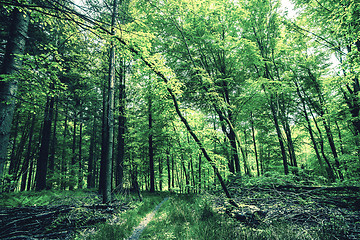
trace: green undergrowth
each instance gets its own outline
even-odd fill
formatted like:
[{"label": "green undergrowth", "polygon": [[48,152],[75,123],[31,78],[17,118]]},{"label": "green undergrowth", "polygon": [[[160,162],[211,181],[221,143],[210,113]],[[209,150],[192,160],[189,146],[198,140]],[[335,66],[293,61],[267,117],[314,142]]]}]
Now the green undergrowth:
[{"label": "green undergrowth", "polygon": [[[93,229],[95,233],[93,234],[82,233],[77,235],[76,239],[102,240],[107,239],[123,239],[130,236],[133,230],[149,212],[150,212],[163,200],[167,193],[143,193],[143,202],[137,201],[132,203],[133,208],[115,215],[113,219],[111,219],[105,223],[100,224]],[[119,199],[121,196],[118,196]]]},{"label": "green undergrowth", "polygon": [[223,217],[213,211],[208,203],[195,195],[178,195],[170,198],[160,209],[157,213],[154,220],[150,222],[150,223],[143,233],[140,239],[219,239],[235,239],[237,234],[236,231],[232,231],[236,226],[235,222],[231,219]]},{"label": "green undergrowth", "polygon": [[336,223],[332,224],[329,223],[320,228],[310,228],[280,220],[269,224],[261,224],[255,227],[251,227],[236,220],[226,215],[218,213],[210,206],[208,197],[200,195],[178,195],[170,198],[160,209],[144,231],[140,239],[181,239],[212,240],[221,239],[225,240],[232,239],[232,240],[239,239],[261,240],[270,239],[292,240],[299,239],[334,239],[334,236],[341,236],[341,230]]},{"label": "green undergrowth", "polygon": [[10,193],[2,193],[0,196],[0,206],[5,207],[18,207],[37,206],[60,205],[76,205],[93,204],[98,203],[101,201],[95,190],[87,189],[71,191],[50,190],[46,190],[38,192],[34,191],[30,191]]}]

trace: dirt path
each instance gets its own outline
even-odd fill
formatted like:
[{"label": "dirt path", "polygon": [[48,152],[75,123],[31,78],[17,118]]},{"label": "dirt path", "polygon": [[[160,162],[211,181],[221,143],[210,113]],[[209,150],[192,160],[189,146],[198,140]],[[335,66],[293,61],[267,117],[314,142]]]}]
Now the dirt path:
[{"label": "dirt path", "polygon": [[162,205],[164,203],[170,198],[168,197],[167,197],[163,199],[163,201],[158,204],[153,211],[146,215],[145,217],[140,223],[134,230],[132,234],[127,240],[138,240],[141,234],[144,230],[149,222],[151,221],[155,214]]}]

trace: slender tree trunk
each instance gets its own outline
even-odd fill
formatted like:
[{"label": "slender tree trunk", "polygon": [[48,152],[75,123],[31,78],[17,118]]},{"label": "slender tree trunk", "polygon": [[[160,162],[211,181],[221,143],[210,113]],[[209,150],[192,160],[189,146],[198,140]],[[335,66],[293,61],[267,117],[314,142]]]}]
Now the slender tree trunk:
[{"label": "slender tree trunk", "polygon": [[310,108],[310,112],[312,116],[313,120],[315,124],[315,126],[319,134],[319,139],[320,143],[321,153],[325,162],[326,162],[327,166],[325,169],[326,169],[330,181],[333,182],[335,181],[335,177],[332,166],[330,162],[325,153],[324,148],[324,142],[323,138],[322,133],[314,115]]},{"label": "slender tree trunk", "polygon": [[198,176],[198,193],[201,193],[202,189],[201,182],[202,184],[202,155],[200,152],[199,157],[199,161]]},{"label": "slender tree trunk", "polygon": [[[14,150],[12,154],[11,159],[9,170],[9,174],[12,175],[12,181],[17,182],[20,176],[19,173],[20,166],[23,153],[30,130],[28,124],[25,124],[22,129],[22,135],[21,135],[19,143],[15,147],[14,145]],[[31,120],[30,114],[25,122],[27,123]],[[9,190],[15,190],[15,187],[11,187],[13,188]],[[18,132],[18,130],[15,131]]]},{"label": "slender tree trunk", "polygon": [[79,146],[78,152],[79,150],[78,157],[79,166],[78,175],[78,188],[81,189],[83,188],[83,172],[82,155],[82,150],[83,126],[83,121],[81,117],[80,121],[79,132]]},{"label": "slender tree trunk", "polygon": [[96,126],[95,115],[93,118],[93,126],[92,133],[90,141],[89,153],[88,164],[88,169],[87,184],[87,188],[94,188],[95,186],[95,167],[94,154],[96,130]]},{"label": "slender tree trunk", "polygon": [[[323,164],[319,151],[316,140],[315,139],[311,124],[306,108],[306,104],[305,100],[301,94],[298,84],[295,81],[295,83],[297,90],[297,94],[299,97],[302,104],[302,108],[305,119],[307,123],[307,127],[310,137],[316,156],[318,160],[319,165],[321,174],[324,174],[324,168]],[[330,177],[329,175],[328,177]]]},{"label": "slender tree trunk", "polygon": [[171,185],[173,189],[175,186],[175,167],[174,158],[172,155],[171,160],[171,176],[172,174],[171,181]]},{"label": "slender tree trunk", "polygon": [[[296,157],[295,150],[292,138],[291,130],[289,125],[288,120],[286,116],[283,116],[283,121],[284,131],[286,136],[288,148],[289,154],[291,160],[292,166],[297,167],[297,162]],[[283,114],[285,114],[284,112]]]},{"label": "slender tree trunk", "polygon": [[257,176],[260,176],[259,163],[257,151],[257,149],[255,135],[254,123],[253,116],[252,112],[250,112],[250,120],[251,124],[252,136],[254,148],[254,153],[256,162]]},{"label": "slender tree trunk", "polygon": [[106,140],[108,138],[107,135],[106,126],[107,106],[107,88],[105,82],[103,85],[103,93],[102,112],[102,120],[101,133],[102,131],[101,140],[101,158],[100,162],[99,181],[99,194],[103,194],[104,186],[105,172],[105,160],[107,145],[108,144]]},{"label": "slender tree trunk", "polygon": [[[112,185],[111,187],[112,179],[112,166],[113,158],[114,122],[114,112],[113,114],[114,107],[115,73],[115,44],[113,40],[111,40],[109,68],[108,85],[107,111],[106,124],[106,144],[107,142],[106,149],[104,159],[104,164],[103,199],[103,203],[108,203],[111,201],[111,197]],[[115,35],[115,28],[118,6],[118,0],[113,0],[113,9],[111,25],[111,35]]]},{"label": "slender tree trunk", "polygon": [[289,173],[287,160],[285,147],[284,145],[282,136],[280,128],[276,111],[273,100],[273,97],[271,93],[270,102],[270,106],[274,122],[280,147],[282,156],[284,171],[285,175],[287,175]]},{"label": "slender tree trunk", "polygon": [[15,167],[16,163],[15,158],[16,160],[17,151],[18,147],[17,149],[18,144],[17,143],[19,132],[19,123],[20,121],[18,115],[17,117],[15,112],[15,119],[16,119],[14,128],[14,132],[11,137],[13,140],[12,146],[12,150],[10,156],[10,164],[8,170],[9,175],[13,175],[15,171]]},{"label": "slender tree trunk", "polygon": [[149,128],[148,142],[149,146],[148,144],[149,149],[148,150],[149,159],[149,163],[150,183],[150,192],[155,192],[155,180],[154,161],[154,152],[153,145],[152,120],[152,100],[150,94],[151,94],[149,90],[148,109],[148,130]]},{"label": "slender tree trunk", "polygon": [[317,92],[320,103],[320,114],[325,130],[328,141],[335,161],[335,166],[338,173],[339,179],[344,180],[340,167],[340,165],[339,160],[332,133],[330,128],[330,124],[327,123],[325,115],[326,110],[325,105],[325,101],[322,94],[319,84],[316,78],[312,73],[310,69],[308,69],[308,73],[310,78],[314,84],[315,88]]},{"label": "slender tree trunk", "polygon": [[[28,30],[29,16],[25,11],[21,11],[17,8],[14,8],[12,14],[12,20],[9,29],[9,34],[0,74],[11,75],[16,73],[21,67],[22,62],[21,57],[17,56],[24,53],[26,39]],[[4,167],[7,159],[9,139],[15,105],[15,101],[14,97],[17,91],[17,80],[5,81],[0,77],[0,181],[3,177],[4,173]]]},{"label": "slender tree trunk", "polygon": [[62,152],[61,167],[60,171],[61,175],[61,189],[65,190],[66,186],[67,170],[66,152],[67,148],[67,141],[68,121],[68,112],[66,107],[66,114],[64,122],[63,143],[62,141],[63,147]]},{"label": "slender tree trunk", "polygon": [[54,101],[55,109],[54,124],[52,132],[50,149],[49,158],[49,176],[52,177],[53,177],[55,169],[55,157],[57,146],[57,140],[56,135],[57,125],[58,113],[57,98],[55,98]]},{"label": "slender tree trunk", "polygon": [[166,153],[167,165],[167,170],[168,180],[167,178],[168,182],[168,190],[171,191],[171,173],[170,158],[170,154],[169,149],[166,149]]},{"label": "slender tree trunk", "polygon": [[44,122],[42,131],[41,144],[40,149],[39,158],[37,162],[36,175],[35,179],[36,185],[36,191],[40,191],[45,189],[47,186],[46,180],[47,176],[48,160],[49,152],[49,148],[51,136],[51,126],[53,117],[54,97],[48,97],[44,115]]},{"label": "slender tree trunk", "polygon": [[26,189],[26,182],[28,174],[30,174],[29,167],[30,160],[32,156],[31,155],[32,145],[33,133],[36,119],[36,115],[34,114],[33,113],[32,119],[28,141],[27,151],[25,157],[23,165],[21,171],[22,178],[21,182],[21,186],[20,191],[25,191]]},{"label": "slender tree trunk", "polygon": [[239,156],[238,157],[237,144],[236,146],[235,132],[231,129],[230,128],[229,139],[229,140],[231,148],[232,158],[234,162],[235,170],[236,173],[240,173],[241,172]]},{"label": "slender tree trunk", "polygon": [[126,101],[125,103],[126,98],[125,85],[125,66],[124,59],[122,59],[121,66],[120,84],[119,103],[119,107],[118,130],[118,141],[117,145],[118,155],[116,161],[116,188],[121,191],[123,188],[123,178],[124,173],[123,165],[124,167],[125,147],[125,132],[126,114],[125,109]]},{"label": "slender tree trunk", "polygon": [[33,188],[30,187],[32,187],[32,183],[33,173],[34,163],[33,159],[31,159],[30,164],[30,166],[28,174],[27,187],[27,191],[29,191]]},{"label": "slender tree trunk", "polygon": [[163,159],[159,158],[159,191],[162,191],[162,182],[163,184],[162,175],[163,171],[162,166],[162,160]]},{"label": "slender tree trunk", "polygon": [[76,182],[76,138],[77,120],[77,114],[74,114],[74,121],[73,132],[72,153],[72,157],[70,167],[71,165],[70,174],[70,178],[69,176],[70,181],[69,190],[74,190]]}]

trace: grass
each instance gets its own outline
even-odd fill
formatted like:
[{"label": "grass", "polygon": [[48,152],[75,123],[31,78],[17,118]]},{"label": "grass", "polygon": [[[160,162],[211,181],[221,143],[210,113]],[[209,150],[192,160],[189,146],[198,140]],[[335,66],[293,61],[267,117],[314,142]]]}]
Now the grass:
[{"label": "grass", "polygon": [[226,240],[230,239],[234,240],[239,239],[260,240],[277,239],[281,240],[336,239],[342,239],[340,232],[329,231],[329,228],[335,228],[339,229],[340,225],[327,225],[319,228],[309,228],[299,225],[279,220],[269,224],[261,224],[255,228],[250,227],[239,222],[225,215],[225,216],[214,211],[212,207],[208,204],[208,200],[196,195],[182,195],[174,196],[160,208],[155,217],[144,231],[140,239],[175,239],[188,240],[192,239],[197,240]]},{"label": "grass", "polygon": [[177,195],[179,196],[174,196],[167,202],[161,208],[156,215],[156,218],[148,226],[143,233],[141,239],[200,239],[198,240],[207,239],[236,239],[237,232],[233,230],[236,226],[235,222],[232,219],[226,218],[214,212],[207,202],[194,195]]},{"label": "grass", "polygon": [[134,228],[141,222],[142,218],[146,216],[146,214],[153,210],[163,199],[166,196],[162,193],[156,193],[152,194],[148,193],[143,193],[143,202],[133,202],[132,205],[134,208],[121,213],[115,216],[114,217],[113,221],[98,225],[96,228],[96,233],[85,236],[79,234],[75,239],[103,240],[106,239],[123,239],[130,236]]},{"label": "grass", "polygon": [[[281,219],[276,219],[271,222],[263,223],[255,227],[251,227],[233,219],[226,215],[216,212],[212,207],[209,195],[172,194],[169,200],[164,203],[142,234],[141,239],[184,239],[205,240],[230,239],[234,240],[239,239],[259,240],[272,239],[286,240],[315,239],[344,239],[347,229],[343,222],[334,220],[326,222],[321,226],[317,225],[306,225],[292,223]],[[136,195],[120,195],[113,197],[121,202],[129,203],[131,207],[128,211],[108,215],[113,218],[105,223],[96,225],[89,229],[79,231],[74,239],[87,239],[91,240],[104,239],[122,239],[129,237],[135,227],[140,223],[144,216],[154,209],[169,193],[143,193],[143,202],[136,201]],[[95,191],[88,190],[80,190],[76,191],[53,191],[10,193],[1,195],[0,200],[0,206],[12,207],[49,205],[64,204],[75,205],[99,203],[101,200]],[[86,219],[88,212],[80,212],[76,213],[81,219]]]},{"label": "grass", "polygon": [[13,193],[2,193],[0,196],[0,206],[5,207],[17,207],[34,206],[57,205],[64,205],[89,204],[93,204],[100,201],[98,196],[94,190],[84,189],[82,190],[70,191],[50,190],[46,190],[38,192],[34,191],[19,192]]}]

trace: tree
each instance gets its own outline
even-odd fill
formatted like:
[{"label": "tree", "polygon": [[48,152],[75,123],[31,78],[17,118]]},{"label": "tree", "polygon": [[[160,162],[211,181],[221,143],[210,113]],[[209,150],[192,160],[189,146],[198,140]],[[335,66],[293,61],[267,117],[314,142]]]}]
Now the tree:
[{"label": "tree", "polygon": [[[106,107],[107,108],[105,122],[105,129],[106,135],[104,148],[105,148],[104,160],[103,163],[104,173],[103,178],[104,176],[103,195],[103,203],[108,203],[111,201],[112,181],[112,172],[113,150],[113,144],[114,136],[113,138],[114,130],[114,100],[115,78],[115,44],[113,40],[111,40],[109,63],[108,85],[108,89]],[[117,0],[114,0],[113,3],[112,15],[111,26],[111,35],[115,35],[115,28],[118,5]]]},{"label": "tree", "polygon": [[2,61],[1,69],[0,90],[0,178],[2,179],[4,175],[4,168],[8,152],[9,135],[13,118],[15,103],[15,97],[17,89],[18,80],[16,78],[17,71],[21,68],[22,60],[21,55],[24,54],[27,33],[29,20],[29,14],[22,9],[14,8],[12,14],[11,24],[9,28],[9,34],[4,57]]}]

